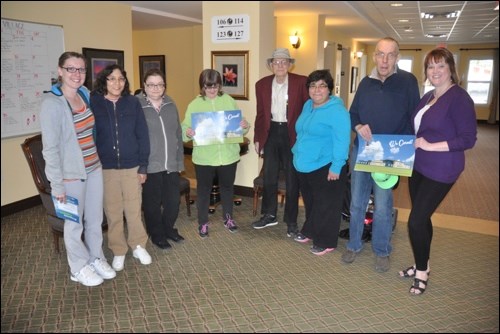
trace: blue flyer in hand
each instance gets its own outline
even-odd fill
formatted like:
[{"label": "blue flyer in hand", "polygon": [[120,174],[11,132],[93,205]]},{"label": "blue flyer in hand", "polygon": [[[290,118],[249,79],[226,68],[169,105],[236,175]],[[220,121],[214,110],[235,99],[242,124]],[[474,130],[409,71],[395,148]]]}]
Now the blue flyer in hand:
[{"label": "blue flyer in hand", "polygon": [[78,200],[75,198],[70,196],[66,196],[66,203],[62,203],[57,200],[53,195],[52,197],[54,204],[57,217],[66,220],[70,220],[79,223],[78,206]]}]

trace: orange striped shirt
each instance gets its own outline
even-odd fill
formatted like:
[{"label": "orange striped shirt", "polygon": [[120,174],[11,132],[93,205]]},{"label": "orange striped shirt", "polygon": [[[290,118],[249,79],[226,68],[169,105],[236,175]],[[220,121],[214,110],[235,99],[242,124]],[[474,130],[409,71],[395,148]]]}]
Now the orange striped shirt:
[{"label": "orange striped shirt", "polygon": [[84,162],[87,174],[101,166],[93,136],[93,131],[95,120],[92,110],[85,105],[79,110],[73,110],[73,114],[74,124],[78,141],[81,148],[84,159]]}]

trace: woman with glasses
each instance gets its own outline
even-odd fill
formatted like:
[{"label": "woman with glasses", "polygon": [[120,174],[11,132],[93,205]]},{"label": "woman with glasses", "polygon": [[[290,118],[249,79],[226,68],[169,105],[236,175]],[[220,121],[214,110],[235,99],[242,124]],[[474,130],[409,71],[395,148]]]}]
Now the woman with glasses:
[{"label": "woman with glasses", "polygon": [[65,204],[68,196],[78,199],[78,211],[79,221],[64,220],[64,241],[71,274],[71,280],[87,286],[96,286],[102,284],[104,279],[112,279],[117,275],[107,262],[102,249],[103,237],[102,233],[103,211],[103,178],[101,162],[97,154],[93,134],[95,118],[89,105],[89,92],[83,85],[87,73],[85,57],[75,52],[65,52],[59,57],[58,70],[58,83],[42,97],[40,120],[43,146],[42,152],[46,164],[45,173],[51,184],[51,192],[54,199]]},{"label": "woman with glasses", "polygon": [[[217,176],[220,189],[222,206],[223,210],[222,214],[225,228],[232,232],[237,232],[237,227],[233,219],[233,206],[234,184],[237,165],[240,159],[240,145],[236,143],[228,143],[224,142],[219,144],[203,145],[193,145],[192,159],[195,169],[197,184],[197,193],[198,229],[200,237],[204,238],[208,237],[208,217],[210,198],[214,177]],[[192,127],[192,113],[239,110],[234,98],[222,91],[222,80],[219,72],[212,69],[204,69],[199,76],[200,95],[189,103],[182,125],[183,140],[187,142],[196,136],[196,131]],[[249,129],[248,123],[243,117],[239,125],[243,130],[243,134],[247,133]],[[218,128],[214,130],[224,130]]]},{"label": "woman with glasses", "polygon": [[[108,66],[98,74],[91,96],[91,102],[96,118],[96,139],[97,151],[102,162],[104,181],[104,208],[108,223],[108,245],[114,254],[112,265],[117,272],[124,269],[125,256],[130,246],[134,257],[138,259],[144,265],[150,264],[152,260],[146,249],[148,237],[142,221],[141,209],[142,201],[142,185],[146,180],[146,176],[150,148],[148,128],[141,106],[137,98],[130,94],[129,84],[125,72],[121,66],[114,64]],[[124,214],[126,219],[128,236],[125,236],[124,225]]]},{"label": "woman with glasses", "polygon": [[334,250],[337,246],[343,200],[347,181],[347,163],[350,141],[350,117],[341,99],[331,95],[333,87],[333,78],[328,70],[316,70],[309,75],[306,84],[309,90],[310,99],[306,101],[296,124],[297,141],[292,148],[294,166],[298,173],[300,188],[306,211],[306,220],[300,232],[295,236],[294,240],[301,243],[312,241],[311,252],[316,255],[323,255]]},{"label": "woman with glasses", "polygon": [[144,88],[141,93],[137,95],[143,110],[149,130],[150,150],[146,181],[143,186],[142,194],[144,215],[147,231],[153,243],[161,249],[167,249],[171,247],[167,239],[180,243],[184,239],[174,226],[179,214],[180,196],[180,172],[184,170],[184,153],[179,115],[176,105],[172,99],[165,94],[166,90],[165,75],[158,69],[151,69],[146,72],[143,79]]}]

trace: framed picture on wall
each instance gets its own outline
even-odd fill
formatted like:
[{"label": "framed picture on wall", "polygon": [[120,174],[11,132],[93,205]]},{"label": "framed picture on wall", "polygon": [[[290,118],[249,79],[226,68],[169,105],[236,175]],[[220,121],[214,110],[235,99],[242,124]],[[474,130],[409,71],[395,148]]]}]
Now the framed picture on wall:
[{"label": "framed picture on wall", "polygon": [[248,100],[248,71],[249,51],[211,51],[212,61],[212,68],[218,71],[222,77],[222,90],[230,95],[235,99],[244,100]]},{"label": "framed picture on wall", "polygon": [[87,73],[86,78],[85,85],[88,89],[92,90],[93,84],[99,72],[100,72],[107,66],[111,64],[119,64],[123,69],[124,65],[124,51],[116,50],[97,49],[91,48],[82,48],[82,53],[87,61]]},{"label": "framed picture on wall", "polygon": [[149,70],[152,69],[156,68],[160,70],[165,76],[166,78],[165,63],[165,56],[163,55],[154,55],[150,56],[139,56],[140,87],[143,88],[144,84],[143,81],[145,73]]}]

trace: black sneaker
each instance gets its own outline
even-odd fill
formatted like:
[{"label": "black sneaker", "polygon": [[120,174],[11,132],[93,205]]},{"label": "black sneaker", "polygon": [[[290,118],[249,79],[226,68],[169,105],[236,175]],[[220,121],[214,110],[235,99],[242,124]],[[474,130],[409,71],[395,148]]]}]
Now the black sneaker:
[{"label": "black sneaker", "polygon": [[206,223],[198,226],[200,227],[198,228],[200,237],[203,238],[209,237],[208,236],[208,223]]},{"label": "black sneaker", "polygon": [[287,237],[291,238],[295,238],[295,236],[299,233],[297,225],[289,225],[287,229]]},{"label": "black sneaker", "polygon": [[278,224],[277,218],[275,216],[268,214],[266,214],[262,216],[259,221],[253,223],[252,225],[254,229],[260,229],[271,226],[274,226]]}]

